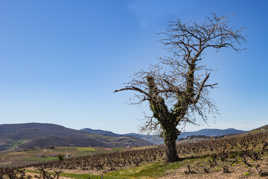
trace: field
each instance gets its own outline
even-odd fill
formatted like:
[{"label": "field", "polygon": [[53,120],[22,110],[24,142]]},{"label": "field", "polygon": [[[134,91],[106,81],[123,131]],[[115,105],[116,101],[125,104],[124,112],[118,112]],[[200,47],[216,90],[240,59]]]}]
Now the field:
[{"label": "field", "polygon": [[56,171],[61,171],[61,178],[98,178],[111,179],[116,178],[120,179],[129,178],[159,178],[163,179],[170,178],[243,178],[256,178],[268,175],[268,131],[266,128],[256,130],[249,133],[223,137],[216,139],[211,139],[199,141],[178,143],[177,147],[179,155],[182,160],[177,162],[168,164],[163,161],[164,157],[164,146],[158,146],[145,148],[127,149],[119,149],[115,152],[110,149],[106,152],[104,149],[86,148],[74,148],[70,149],[58,148],[51,150],[55,153],[62,153],[63,150],[74,150],[72,158],[60,160],[53,158],[47,162],[41,162],[21,167],[27,175],[41,175],[45,173],[50,176]]},{"label": "field", "polygon": [[123,148],[113,148],[91,147],[52,147],[54,148],[39,149],[31,150],[17,151],[13,151],[1,152],[0,155],[0,167],[11,166],[11,167],[28,165],[38,163],[42,163],[52,161],[57,161],[61,157],[65,158],[76,157],[88,156],[98,154],[109,153],[123,150]]}]

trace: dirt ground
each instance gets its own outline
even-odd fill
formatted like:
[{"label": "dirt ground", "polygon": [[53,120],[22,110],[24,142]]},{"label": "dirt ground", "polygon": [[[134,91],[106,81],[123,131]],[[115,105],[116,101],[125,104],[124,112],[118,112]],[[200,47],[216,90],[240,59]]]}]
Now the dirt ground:
[{"label": "dirt ground", "polygon": [[[268,179],[268,176],[264,177],[260,177],[257,172],[255,168],[249,168],[245,166],[241,165],[240,165],[236,167],[230,167],[230,173],[223,173],[223,170],[206,174],[205,173],[199,174],[189,174],[187,175],[183,172],[187,170],[187,168],[185,167],[178,169],[169,173],[166,176],[158,178],[161,179],[254,179],[259,178],[264,179]],[[268,172],[268,161],[262,163],[261,166],[263,170]],[[195,170],[194,167],[193,170]]]}]

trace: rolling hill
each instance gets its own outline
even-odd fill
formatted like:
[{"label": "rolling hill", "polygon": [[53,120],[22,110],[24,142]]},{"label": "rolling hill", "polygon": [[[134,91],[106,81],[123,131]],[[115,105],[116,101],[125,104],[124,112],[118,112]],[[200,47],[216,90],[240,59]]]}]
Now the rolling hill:
[{"label": "rolling hill", "polygon": [[[0,151],[9,149],[18,150],[37,148],[44,148],[52,146],[81,146],[104,147],[114,147],[137,146],[143,146],[155,144],[163,144],[163,139],[156,135],[147,135],[134,133],[124,134],[117,134],[110,131],[100,130],[91,129],[89,128],[78,130],[68,128],[58,125],[53,124],[31,123],[27,123],[23,124],[6,124],[0,125]],[[184,132],[179,136],[178,140],[192,136],[223,136],[227,135],[244,133],[245,131],[238,130],[234,129],[227,129],[223,130],[217,129],[204,129],[199,131],[191,132]]]},{"label": "rolling hill", "polygon": [[64,127],[59,125],[52,124],[30,123],[24,124],[8,124],[0,125],[0,150],[15,149],[25,149],[40,148],[44,148],[52,146],[76,146],[111,147],[138,146],[152,145],[149,142],[138,138],[125,136],[118,136],[116,137],[98,134],[89,134],[89,133]]},{"label": "rolling hill", "polygon": [[[190,132],[182,132],[178,139],[179,140],[192,136],[196,136],[213,137],[223,136],[230,135],[245,133],[246,131],[239,130],[231,128],[227,129],[203,129],[198,131]],[[163,139],[160,137],[156,135],[147,135],[134,133],[122,134],[117,134],[109,131],[101,130],[96,130],[88,128],[84,129],[81,129],[81,131],[87,132],[90,134],[99,134],[109,136],[117,137],[122,136],[133,137],[141,139],[149,142],[153,144],[163,144]]]},{"label": "rolling hill", "polygon": [[91,134],[97,134],[105,136],[117,137],[124,136],[124,135],[114,133],[110,131],[100,130],[101,129],[96,129],[84,128],[86,129],[81,129],[81,131]]}]

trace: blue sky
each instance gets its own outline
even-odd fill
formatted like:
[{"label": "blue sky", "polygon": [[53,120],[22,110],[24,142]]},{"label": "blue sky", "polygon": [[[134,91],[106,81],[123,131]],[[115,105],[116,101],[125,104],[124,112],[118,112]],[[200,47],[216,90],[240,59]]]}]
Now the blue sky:
[{"label": "blue sky", "polygon": [[186,22],[202,20],[212,13],[216,13],[220,16],[227,16],[232,24],[236,27],[245,27],[244,33],[248,40],[243,46],[248,50],[238,53],[226,50],[217,53],[213,52],[207,54],[208,66],[215,69],[213,78],[220,84],[211,94],[221,113],[217,118],[210,118],[207,125],[201,122],[199,126],[189,126],[185,129],[189,131],[204,128],[227,128],[252,129],[268,123],[268,91],[267,72],[268,62],[266,53],[268,49],[267,42],[268,23],[267,19],[268,1],[264,0],[238,0],[234,1],[192,0],[183,1],[173,0],[116,0],[110,1],[99,0],[91,1],[57,0],[37,1],[33,0],[17,1],[2,0],[0,6],[0,123],[14,123],[37,122],[55,123],[78,129],[87,127],[105,129],[120,133],[137,132],[143,123],[144,106],[129,105],[130,93],[114,94],[113,90],[121,87],[130,79],[132,74],[139,70],[157,62],[160,56],[167,54],[159,42],[159,38],[156,34],[166,29],[168,21],[174,20],[178,18]]}]

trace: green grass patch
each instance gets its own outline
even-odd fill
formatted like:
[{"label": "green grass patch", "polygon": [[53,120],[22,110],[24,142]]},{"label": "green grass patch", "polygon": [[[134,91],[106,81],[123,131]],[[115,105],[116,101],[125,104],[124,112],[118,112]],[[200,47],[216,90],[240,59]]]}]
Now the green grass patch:
[{"label": "green grass patch", "polygon": [[76,174],[64,173],[60,175],[62,176],[71,178],[80,179],[127,179],[126,177],[110,176],[101,176],[86,174]]},{"label": "green grass patch", "polygon": [[25,144],[23,143],[27,143],[27,140],[17,140],[19,141],[15,141],[13,142],[11,148],[10,146],[10,150],[14,150],[15,149],[20,145]]},{"label": "green grass patch", "polygon": [[249,172],[245,172],[244,175],[245,176],[249,176],[251,174]]},{"label": "green grass patch", "polygon": [[76,149],[81,152],[94,152],[97,150],[95,148],[91,147],[77,147]]},{"label": "green grass patch", "polygon": [[23,160],[28,161],[33,161],[42,162],[46,162],[56,160],[58,160],[58,157],[55,157],[49,156],[47,157],[28,157]]},{"label": "green grass patch", "polygon": [[192,162],[197,159],[187,159],[187,160],[171,163],[160,162],[156,162],[144,165],[137,167],[125,169],[120,170],[107,173],[106,175],[109,176],[114,176],[131,177],[135,178],[140,177],[138,178],[145,177],[149,178],[147,177],[153,178],[157,177],[164,176],[168,171],[180,168],[180,167],[184,166],[189,163],[193,163]]},{"label": "green grass patch", "polygon": [[[79,174],[65,173],[61,173],[60,176],[65,177],[67,177],[77,179],[129,179],[125,177],[115,176],[102,176],[87,174]],[[40,172],[36,170],[26,170],[26,172],[38,174],[37,175],[41,174],[40,173]],[[50,174],[54,172],[49,172]]]}]

